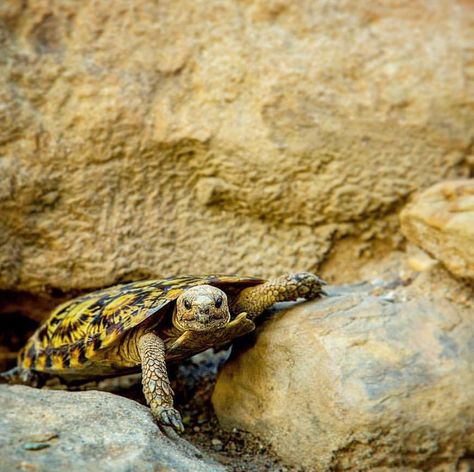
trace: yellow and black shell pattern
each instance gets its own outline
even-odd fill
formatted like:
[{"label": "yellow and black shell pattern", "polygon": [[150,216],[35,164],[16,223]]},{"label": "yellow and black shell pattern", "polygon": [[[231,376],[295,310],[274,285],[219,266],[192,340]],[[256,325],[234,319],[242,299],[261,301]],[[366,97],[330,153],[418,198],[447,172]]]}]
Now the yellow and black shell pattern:
[{"label": "yellow and black shell pattern", "polygon": [[87,369],[100,357],[104,363],[104,352],[114,347],[129,331],[153,316],[158,320],[162,313],[168,312],[162,308],[176,300],[183,291],[192,286],[208,284],[219,287],[229,294],[234,294],[246,287],[261,284],[264,280],[252,277],[216,275],[192,276],[172,277],[167,279],[138,281],[115,286],[78,297],[61,305],[53,311],[48,319],[33,335],[19,354],[18,365],[21,369],[30,369],[41,372],[64,374],[76,372]]}]

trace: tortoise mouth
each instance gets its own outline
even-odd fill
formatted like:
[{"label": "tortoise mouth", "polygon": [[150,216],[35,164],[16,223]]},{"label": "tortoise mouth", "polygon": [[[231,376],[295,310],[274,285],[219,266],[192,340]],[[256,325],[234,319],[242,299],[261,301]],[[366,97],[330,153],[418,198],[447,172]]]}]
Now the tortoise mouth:
[{"label": "tortoise mouth", "polygon": [[215,319],[197,320],[198,319],[182,321],[178,324],[186,330],[194,331],[199,332],[211,331],[223,328],[227,324],[229,320],[224,318]]}]

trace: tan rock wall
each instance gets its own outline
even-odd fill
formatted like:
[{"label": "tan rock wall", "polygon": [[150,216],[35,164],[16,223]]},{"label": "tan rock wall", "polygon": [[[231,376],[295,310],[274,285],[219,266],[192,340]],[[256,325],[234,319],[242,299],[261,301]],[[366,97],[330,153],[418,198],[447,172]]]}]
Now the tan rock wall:
[{"label": "tan rock wall", "polygon": [[389,247],[400,242],[394,213],[412,192],[445,178],[466,175],[473,123],[473,9],[469,2],[452,0],[396,2],[387,0],[369,5],[358,1],[161,1],[9,1],[0,3],[0,288],[36,292],[52,286],[63,291],[107,285],[124,278],[216,271],[270,275],[289,270],[314,270],[336,249],[339,238],[354,237],[354,249],[345,262],[347,269],[361,265],[355,256],[375,239],[387,240]]}]

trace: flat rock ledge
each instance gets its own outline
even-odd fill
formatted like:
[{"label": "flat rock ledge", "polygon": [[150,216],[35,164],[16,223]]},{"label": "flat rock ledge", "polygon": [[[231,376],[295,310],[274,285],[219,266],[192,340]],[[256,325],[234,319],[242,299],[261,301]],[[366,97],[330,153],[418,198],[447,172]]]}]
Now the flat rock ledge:
[{"label": "flat rock ledge", "polygon": [[465,470],[474,453],[474,308],[471,288],[454,281],[443,269],[419,274],[414,281],[385,286],[373,285],[333,288],[331,296],[319,301],[299,304],[270,318],[260,327],[254,340],[248,342],[220,371],[212,401],[218,417],[224,427],[247,430],[269,441],[280,456],[290,464],[306,467],[310,471],[344,470],[371,471],[446,471]]},{"label": "flat rock ledge", "polygon": [[33,389],[29,387],[1,385],[0,390],[0,471],[13,471],[45,472],[54,471],[148,472],[169,471],[224,472],[225,468],[213,461],[188,442],[181,438],[171,439],[164,435],[154,422],[147,408],[133,401],[110,393],[94,391],[72,392]]}]

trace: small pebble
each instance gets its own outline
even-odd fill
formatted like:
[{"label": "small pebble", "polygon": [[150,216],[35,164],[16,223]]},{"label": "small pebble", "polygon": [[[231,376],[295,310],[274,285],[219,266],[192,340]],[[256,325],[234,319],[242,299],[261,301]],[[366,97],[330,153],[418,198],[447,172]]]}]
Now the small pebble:
[{"label": "small pebble", "polygon": [[188,425],[190,424],[192,419],[190,415],[185,415],[183,418],[183,423],[184,425]]},{"label": "small pebble", "polygon": [[389,292],[382,296],[380,296],[380,300],[386,302],[392,303],[395,302],[395,293],[392,291]]},{"label": "small pebble", "polygon": [[213,449],[217,450],[221,450],[222,448],[222,441],[216,438],[213,438],[211,441],[211,442]]},{"label": "small pebble", "polygon": [[208,421],[207,415],[204,413],[202,414],[200,414],[197,419],[197,422],[200,424],[204,423]]},{"label": "small pebble", "polygon": [[193,429],[194,432],[200,432],[200,427],[198,426],[194,426]]}]

